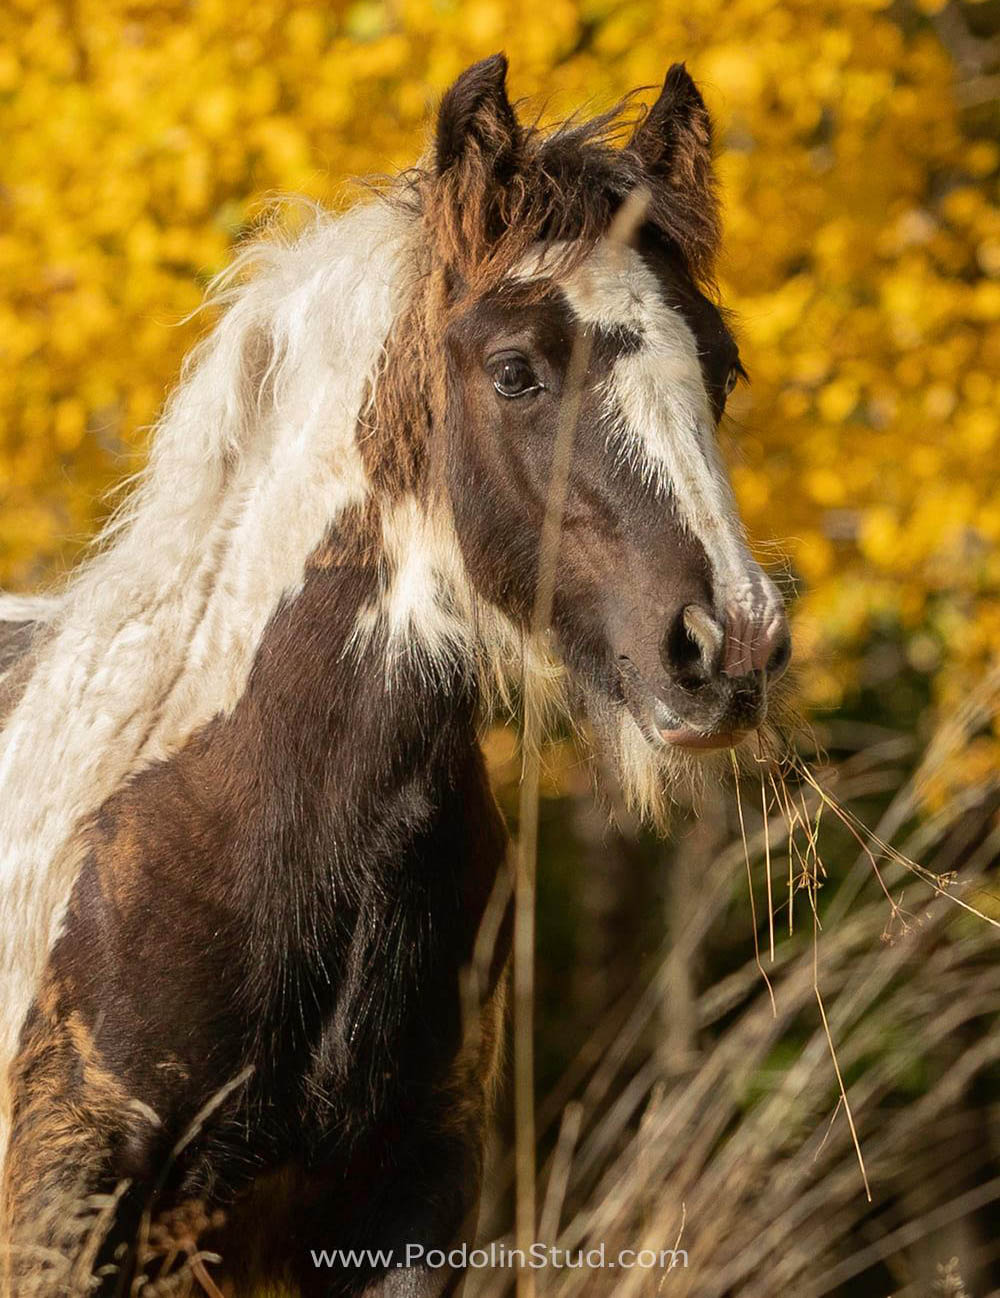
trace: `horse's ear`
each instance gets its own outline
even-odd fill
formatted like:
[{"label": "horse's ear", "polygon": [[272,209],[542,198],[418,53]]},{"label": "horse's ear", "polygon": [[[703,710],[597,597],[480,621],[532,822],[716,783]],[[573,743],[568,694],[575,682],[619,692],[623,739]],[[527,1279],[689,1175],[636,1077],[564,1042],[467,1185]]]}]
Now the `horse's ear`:
[{"label": "horse's ear", "polygon": [[694,273],[710,282],[721,235],[712,156],[712,124],[701,94],[683,64],[674,64],[668,71],[658,99],[635,130],[627,148],[637,160],[652,189],[652,219],[680,247]]},{"label": "horse's ear", "polygon": [[671,65],[667,73],[660,95],[636,129],[629,144],[630,150],[637,155],[651,180],[665,181],[678,188],[711,186],[712,125],[701,94],[683,63]]},{"label": "horse's ear", "polygon": [[442,175],[473,153],[496,175],[501,175],[515,163],[520,137],[520,128],[506,92],[507,57],[502,53],[498,53],[473,65],[463,72],[443,97],[438,114],[435,147],[435,164],[438,175]]}]

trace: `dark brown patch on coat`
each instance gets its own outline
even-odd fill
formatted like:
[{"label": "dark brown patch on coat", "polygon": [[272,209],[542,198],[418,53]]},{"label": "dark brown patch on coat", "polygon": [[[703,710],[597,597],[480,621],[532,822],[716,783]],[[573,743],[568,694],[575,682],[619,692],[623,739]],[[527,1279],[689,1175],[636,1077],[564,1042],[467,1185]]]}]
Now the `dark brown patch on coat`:
[{"label": "dark brown patch on coat", "polygon": [[[379,592],[375,513],[352,514],[312,559],[301,595],[276,613],[263,638],[246,692],[232,715],[212,722],[172,759],[145,770],[102,806],[89,833],[89,854],[71,897],[63,935],[54,947],[45,987],[25,1029],[14,1079],[15,1120],[7,1182],[8,1211],[16,1223],[44,1220],[46,1204],[74,1192],[79,1172],[91,1193],[132,1177],[123,1223],[154,1199],[156,1207],[195,1198],[236,1208],[258,1179],[284,1168],[297,1186],[296,1230],[270,1250],[275,1264],[297,1272],[306,1292],[320,1292],[307,1250],[330,1241],[380,1245],[382,1228],[438,1246],[458,1229],[475,1197],[498,1028],[496,982],[509,938],[505,926],[486,998],[480,1048],[463,1054],[461,982],[506,844],[476,740],[476,697],[462,671],[450,685],[428,686],[416,670],[387,689],[379,646],[358,661],[347,650],[357,615]],[[179,1157],[171,1153],[198,1112],[244,1069],[253,1071],[213,1112]],[[372,1278],[361,1274],[344,1279],[343,1292],[355,1292]],[[233,1257],[240,1256],[237,1225],[224,1233]]]}]

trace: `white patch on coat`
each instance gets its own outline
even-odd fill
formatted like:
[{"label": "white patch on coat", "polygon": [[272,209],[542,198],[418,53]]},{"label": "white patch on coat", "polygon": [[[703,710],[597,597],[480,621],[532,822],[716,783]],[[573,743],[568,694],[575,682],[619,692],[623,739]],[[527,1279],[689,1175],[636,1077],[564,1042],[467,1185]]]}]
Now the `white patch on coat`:
[{"label": "white patch on coat", "polygon": [[358,414],[406,286],[411,222],[382,204],[362,206],[337,219],[321,216],[294,244],[264,243],[241,254],[217,297],[227,309],[214,331],[194,352],[155,434],[148,467],[130,503],[106,535],[102,551],[76,576],[61,598],[28,685],[0,735],[0,1161],[6,1144],[9,1119],[8,1068],[81,863],[80,825],[135,771],[175,753],[197,729],[238,703],[266,623],[280,602],[301,588],[306,560],[339,512],[364,500],[370,488],[354,436]]},{"label": "white patch on coat", "polygon": [[469,660],[472,648],[472,618],[474,597],[456,536],[445,509],[427,509],[412,495],[407,495],[384,510],[382,520],[382,544],[389,582],[378,614],[387,638],[389,669],[416,646],[419,658],[431,668]]},{"label": "white patch on coat", "polygon": [[382,553],[386,585],[373,602],[360,611],[346,652],[355,658],[378,653],[385,666],[387,688],[393,688],[401,668],[416,669],[426,684],[450,686],[460,676],[475,682],[485,713],[514,718],[519,707],[530,706],[544,721],[546,731],[568,716],[566,671],[549,643],[536,643],[494,604],[478,595],[468,574],[448,504],[439,498],[427,504],[410,493],[382,508]]},{"label": "white patch on coat", "polygon": [[[409,493],[381,508],[381,537],[386,585],[374,601],[359,612],[347,652],[356,657],[377,651],[384,660],[387,682],[391,688],[401,666],[415,666],[427,683],[452,681],[458,673],[474,678],[490,701],[509,702],[511,681],[524,670],[522,635],[499,609],[478,596],[470,580],[447,503],[438,499],[428,504]],[[538,664],[539,675],[549,679],[554,673]]]}]

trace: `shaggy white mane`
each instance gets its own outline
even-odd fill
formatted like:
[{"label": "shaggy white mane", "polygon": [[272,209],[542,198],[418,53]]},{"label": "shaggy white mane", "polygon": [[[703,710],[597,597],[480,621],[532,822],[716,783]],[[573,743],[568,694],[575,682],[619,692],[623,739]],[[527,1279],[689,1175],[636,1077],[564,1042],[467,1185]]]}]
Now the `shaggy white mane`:
[{"label": "shaggy white mane", "polygon": [[412,219],[381,202],[359,206],[341,217],[319,216],[293,244],[270,241],[246,249],[221,281],[215,299],[227,309],[211,335],[193,352],[154,435],[148,466],[128,504],[108,530],[97,553],[56,601],[6,601],[1,613],[12,620],[40,615],[48,624],[29,681],[0,734],[0,1159],[7,1139],[6,1074],[80,864],[75,828],[137,770],[176,751],[194,731],[240,699],[264,627],[279,602],[300,588],[306,560],[340,511],[365,499],[368,484],[354,435],[360,407],[407,289]]}]

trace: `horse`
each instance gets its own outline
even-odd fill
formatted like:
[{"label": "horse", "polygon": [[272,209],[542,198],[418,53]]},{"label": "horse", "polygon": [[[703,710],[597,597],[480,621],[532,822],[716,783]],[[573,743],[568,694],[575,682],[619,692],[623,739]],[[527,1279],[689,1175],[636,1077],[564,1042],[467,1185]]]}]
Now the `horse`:
[{"label": "horse", "polygon": [[[684,65],[671,66],[655,104],[635,122],[618,110],[548,130],[521,121],[506,92],[507,59],[499,54],[469,67],[443,96],[426,159],[338,216],[318,212],[297,236],[269,236],[242,250],[214,292],[220,319],[191,355],[153,436],[147,469],[97,549],[53,599],[2,605],[0,804],[0,1049],[4,1243],[17,1293],[62,1294],[93,1264],[104,1293],[123,1292],[150,1255],[151,1217],[183,1222],[191,1203],[221,1264],[210,1283],[229,1293],[435,1295],[456,1280],[427,1265],[399,1266],[406,1245],[443,1249],[472,1234],[501,1051],[511,916],[508,889],[471,1011],[462,981],[507,863],[507,830],[492,794],[480,745],[482,719],[500,691],[538,699],[586,722],[631,805],[658,822],[676,790],[760,731],[791,648],[782,597],[750,553],[717,445],[717,426],[744,367],[712,286],[720,236],[709,113]],[[586,339],[546,625],[532,628],[554,449],[576,341]],[[335,1270],[315,1266],[310,1249],[382,1249]],[[624,204],[644,193],[643,216],[626,240],[608,236]]]}]

